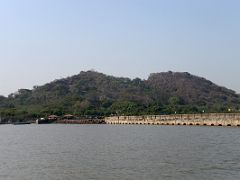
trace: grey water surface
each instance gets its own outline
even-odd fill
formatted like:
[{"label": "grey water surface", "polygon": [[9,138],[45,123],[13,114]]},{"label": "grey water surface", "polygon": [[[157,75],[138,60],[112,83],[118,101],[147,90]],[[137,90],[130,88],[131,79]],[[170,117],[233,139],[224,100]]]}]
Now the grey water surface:
[{"label": "grey water surface", "polygon": [[236,180],[240,179],[240,128],[226,127],[201,127],[179,126],[164,126],[108,125],[67,125],[54,124],[50,125],[0,125],[0,180],[86,180],[90,179],[113,180],[186,180]]}]

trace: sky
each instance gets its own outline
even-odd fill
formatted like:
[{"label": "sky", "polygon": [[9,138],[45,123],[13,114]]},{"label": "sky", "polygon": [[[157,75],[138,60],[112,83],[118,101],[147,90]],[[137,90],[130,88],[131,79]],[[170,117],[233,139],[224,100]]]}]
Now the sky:
[{"label": "sky", "polygon": [[0,0],[0,94],[7,95],[16,91],[21,88],[31,88],[35,85],[42,85],[51,81],[76,74],[81,71],[92,70],[115,76],[122,76],[132,78],[139,77],[147,80],[150,73],[158,72],[173,71],[188,72],[208,79],[219,85],[227,87],[240,93],[240,85],[239,81],[240,73],[240,1],[234,0],[106,0]]}]

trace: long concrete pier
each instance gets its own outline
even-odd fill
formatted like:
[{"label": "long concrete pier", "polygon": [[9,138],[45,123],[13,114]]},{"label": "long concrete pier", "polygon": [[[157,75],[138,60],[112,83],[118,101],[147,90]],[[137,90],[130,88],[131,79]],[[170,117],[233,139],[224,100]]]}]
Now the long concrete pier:
[{"label": "long concrete pier", "polygon": [[240,113],[212,113],[206,114],[208,113],[204,113],[202,114],[187,114],[165,115],[158,115],[136,116],[120,116],[106,117],[105,119],[105,123],[108,124],[127,124],[148,125],[182,125],[209,126],[240,126]]}]

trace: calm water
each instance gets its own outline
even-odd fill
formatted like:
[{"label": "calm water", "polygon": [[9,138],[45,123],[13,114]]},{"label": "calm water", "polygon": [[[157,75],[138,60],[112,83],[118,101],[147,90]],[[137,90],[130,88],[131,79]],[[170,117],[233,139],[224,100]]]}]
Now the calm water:
[{"label": "calm water", "polygon": [[0,126],[0,179],[7,180],[74,180],[80,179],[85,180],[89,179],[116,180],[127,179],[145,180],[149,179],[158,180],[164,179],[175,180],[186,180],[191,179],[198,180],[225,180],[240,179],[240,128],[208,127],[163,126],[92,125],[26,125],[20,126],[8,125]]}]

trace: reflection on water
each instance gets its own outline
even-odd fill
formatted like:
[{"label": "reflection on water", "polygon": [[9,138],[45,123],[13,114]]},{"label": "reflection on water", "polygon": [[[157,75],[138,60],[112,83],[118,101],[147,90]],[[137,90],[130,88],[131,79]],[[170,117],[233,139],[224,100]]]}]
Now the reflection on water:
[{"label": "reflection on water", "polygon": [[100,125],[28,125],[24,126],[2,125],[0,129],[0,179],[9,180],[54,180],[97,179],[110,180],[129,179],[144,180],[148,179],[159,180],[163,179],[190,180],[194,179],[198,180],[209,179],[223,180],[240,179],[240,128],[208,127],[154,126]]}]

